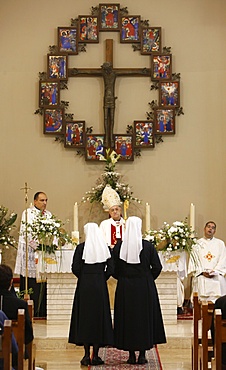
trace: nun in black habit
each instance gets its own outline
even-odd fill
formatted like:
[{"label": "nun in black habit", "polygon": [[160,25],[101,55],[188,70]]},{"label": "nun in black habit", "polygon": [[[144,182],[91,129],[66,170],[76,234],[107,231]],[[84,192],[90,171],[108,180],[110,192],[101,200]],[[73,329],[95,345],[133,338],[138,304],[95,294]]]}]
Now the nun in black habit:
[{"label": "nun in black habit", "polygon": [[165,334],[158,294],[154,280],[158,277],[162,269],[162,266],[155,248],[153,244],[142,239],[142,222],[140,218],[134,216],[127,219],[124,240],[117,243],[113,250],[115,265],[115,271],[113,276],[118,280],[115,294],[114,315],[114,326],[115,346],[119,349],[129,351],[129,356],[127,363],[132,364],[136,364],[136,358],[135,351],[139,351],[137,364],[144,364],[148,361],[145,356],[145,350],[151,349],[155,344],[166,343],[166,339]]},{"label": "nun in black habit", "polygon": [[[99,348],[108,345],[113,345],[113,333],[108,290],[106,281],[113,274],[113,260],[108,247],[97,224],[95,223],[88,223],[84,226],[85,238],[85,242],[78,245],[75,250],[72,265],[72,272],[78,278],[77,287],[75,293],[70,326],[69,339],[69,343],[73,343],[77,345],[84,345],[85,354],[81,361],[81,365],[100,365],[104,363],[98,355]],[[90,347],[93,346],[93,359],[90,358]]]}]

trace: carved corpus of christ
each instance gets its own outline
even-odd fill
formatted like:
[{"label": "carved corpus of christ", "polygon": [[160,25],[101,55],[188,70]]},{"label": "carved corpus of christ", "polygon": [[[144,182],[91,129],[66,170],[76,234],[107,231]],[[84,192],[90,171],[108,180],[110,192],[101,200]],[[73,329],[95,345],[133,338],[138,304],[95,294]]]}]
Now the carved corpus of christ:
[{"label": "carved corpus of christ", "polygon": [[[127,69],[121,68],[113,68],[112,62],[108,61],[104,62],[101,68],[82,69],[73,68],[69,69],[69,77],[96,76],[103,77],[104,85],[104,97],[103,99],[104,117],[105,141],[104,146],[107,148],[114,147],[113,132],[114,128],[115,106],[115,101],[118,97],[115,97],[115,81],[118,76],[135,76],[133,77],[142,76],[150,77],[150,69],[146,68],[139,69],[137,68],[131,68]],[[109,45],[107,45],[108,51],[109,49]],[[109,58],[112,59],[112,54]],[[108,41],[113,41],[111,40],[105,40]]]}]

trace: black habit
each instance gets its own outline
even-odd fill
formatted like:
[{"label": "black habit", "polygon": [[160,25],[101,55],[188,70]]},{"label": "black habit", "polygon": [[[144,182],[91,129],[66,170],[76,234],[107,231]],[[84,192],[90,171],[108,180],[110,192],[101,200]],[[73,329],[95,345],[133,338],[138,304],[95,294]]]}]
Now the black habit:
[{"label": "black habit", "polygon": [[88,345],[99,344],[100,346],[113,345],[113,333],[111,316],[108,290],[106,281],[113,274],[113,259],[112,257],[103,263],[87,264],[82,259],[84,244],[83,242],[76,247],[72,264],[72,273],[78,278],[77,287],[75,293],[70,326],[69,339],[69,343],[73,343],[79,345],[90,344]]},{"label": "black habit", "polygon": [[122,242],[118,242],[114,247],[113,252],[115,263],[115,271],[113,276],[118,280],[115,294],[114,319],[115,344],[116,348],[128,351],[136,351],[147,350],[153,347],[153,344],[166,343],[166,340],[158,294],[154,280],[158,277],[162,269],[162,266],[155,248],[149,241],[142,240],[142,244],[143,248],[140,253],[140,264],[129,264],[119,258],[119,255]]}]

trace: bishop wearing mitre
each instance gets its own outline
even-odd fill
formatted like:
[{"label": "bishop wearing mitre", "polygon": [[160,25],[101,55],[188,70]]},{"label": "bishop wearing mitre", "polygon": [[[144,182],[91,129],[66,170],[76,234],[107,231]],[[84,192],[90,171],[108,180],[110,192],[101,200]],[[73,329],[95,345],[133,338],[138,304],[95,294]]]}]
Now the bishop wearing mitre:
[{"label": "bishop wearing mitre", "polygon": [[109,247],[113,248],[118,240],[123,240],[124,236],[125,225],[125,221],[122,216],[122,211],[120,198],[118,193],[108,184],[107,184],[103,191],[102,196],[102,201],[104,208],[108,210],[109,214],[109,219],[102,221],[100,225],[100,228],[107,243]]}]

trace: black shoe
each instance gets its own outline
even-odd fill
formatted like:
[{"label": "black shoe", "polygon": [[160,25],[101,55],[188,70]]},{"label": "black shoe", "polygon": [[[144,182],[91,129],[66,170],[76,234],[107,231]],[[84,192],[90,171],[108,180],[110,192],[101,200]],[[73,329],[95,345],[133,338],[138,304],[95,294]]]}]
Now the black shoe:
[{"label": "black shoe", "polygon": [[91,363],[91,361],[89,357],[84,356],[80,362],[82,366],[89,366]]},{"label": "black shoe", "polygon": [[132,364],[132,365],[136,364],[136,359],[135,354],[130,354],[130,355],[127,361],[128,364]]},{"label": "black shoe", "polygon": [[96,366],[105,364],[104,363],[104,361],[99,357],[94,357],[91,361],[91,365]]},{"label": "black shoe", "polygon": [[182,307],[177,307],[177,314],[180,315],[184,314],[184,311]]},{"label": "black shoe", "polygon": [[139,364],[143,364],[142,365],[147,363],[149,361],[144,357],[146,356],[139,356],[138,359],[137,363]]}]

